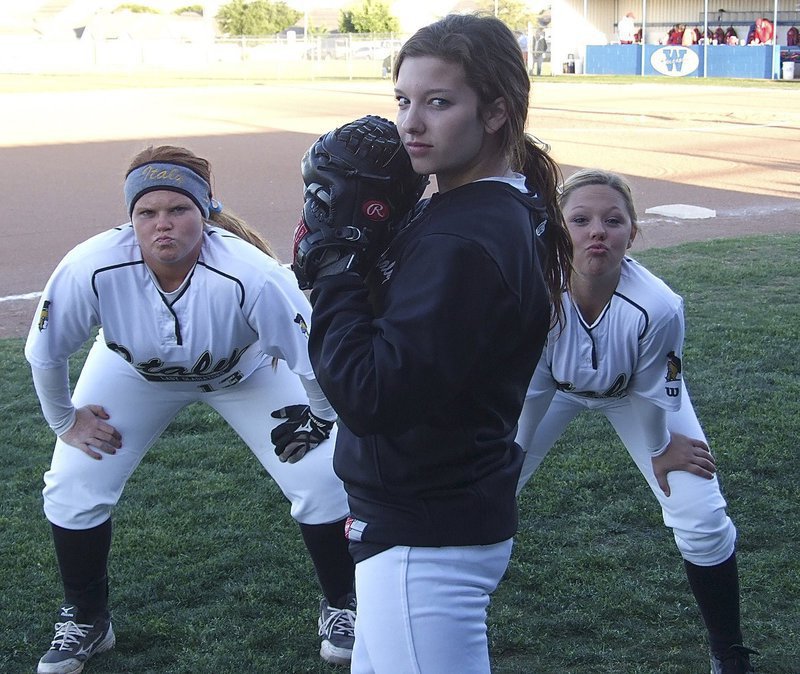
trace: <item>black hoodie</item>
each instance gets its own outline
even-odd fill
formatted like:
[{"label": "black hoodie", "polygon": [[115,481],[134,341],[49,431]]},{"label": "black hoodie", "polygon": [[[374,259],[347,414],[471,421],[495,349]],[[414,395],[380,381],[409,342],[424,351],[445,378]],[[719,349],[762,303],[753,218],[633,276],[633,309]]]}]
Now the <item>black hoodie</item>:
[{"label": "black hoodie", "polygon": [[526,390],[547,336],[551,312],[542,269],[544,246],[535,230],[545,218],[532,197],[505,183],[491,180],[471,183],[432,197],[399,233],[376,264],[365,283],[356,273],[319,278],[312,293],[311,359],[319,383],[339,416],[339,430],[334,459],[334,470],[345,483],[351,510],[350,540],[357,560],[392,545],[449,546],[493,544],[511,538],[517,531],[516,485],[523,457],[514,437]]}]

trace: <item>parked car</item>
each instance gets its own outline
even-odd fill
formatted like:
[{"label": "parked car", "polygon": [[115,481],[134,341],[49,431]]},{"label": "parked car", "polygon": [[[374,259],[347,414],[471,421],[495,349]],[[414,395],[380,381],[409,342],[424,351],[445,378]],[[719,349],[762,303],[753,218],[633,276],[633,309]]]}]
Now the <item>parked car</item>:
[{"label": "parked car", "polygon": [[303,57],[310,60],[318,60],[341,59],[347,58],[350,50],[350,41],[348,37],[344,36],[332,36],[310,37],[308,41],[308,47],[304,53]]},{"label": "parked car", "polygon": [[389,56],[398,52],[402,44],[402,40],[394,39],[378,40],[358,41],[356,38],[352,43],[352,47],[350,53],[350,57],[354,59],[384,60]]}]

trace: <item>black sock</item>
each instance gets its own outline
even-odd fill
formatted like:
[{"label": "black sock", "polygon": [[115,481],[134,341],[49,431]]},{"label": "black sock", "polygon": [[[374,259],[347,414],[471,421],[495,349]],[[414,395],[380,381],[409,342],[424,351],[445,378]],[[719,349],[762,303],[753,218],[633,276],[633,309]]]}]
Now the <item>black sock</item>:
[{"label": "black sock", "polygon": [[735,551],[727,560],[717,565],[706,567],[696,565],[684,560],[684,565],[689,583],[708,631],[711,651],[717,654],[722,653],[732,645],[743,643],[740,622],[740,604],[739,581]]},{"label": "black sock", "polygon": [[344,531],[345,519],[333,523],[320,525],[299,524],[302,536],[315,568],[317,577],[323,593],[330,606],[344,608],[347,602],[347,596],[354,591],[354,563],[348,549],[348,543]]},{"label": "black sock", "polygon": [[76,605],[84,621],[91,622],[107,613],[108,607],[108,588],[107,563],[110,550],[112,528],[110,519],[102,524],[88,530],[72,530],[59,527],[51,523],[52,534],[64,590],[65,602]]}]

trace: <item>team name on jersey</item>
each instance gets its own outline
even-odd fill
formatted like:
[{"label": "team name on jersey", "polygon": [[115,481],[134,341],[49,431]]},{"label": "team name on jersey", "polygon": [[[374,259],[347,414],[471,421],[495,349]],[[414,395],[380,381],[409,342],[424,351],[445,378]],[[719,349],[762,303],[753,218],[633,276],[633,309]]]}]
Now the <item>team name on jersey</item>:
[{"label": "team name on jersey", "polygon": [[138,371],[147,381],[160,382],[199,382],[213,380],[231,371],[238,363],[250,345],[240,349],[234,349],[230,356],[215,359],[209,351],[204,351],[191,367],[165,364],[161,358],[155,357],[134,364],[130,350],[120,344],[108,343],[107,347],[120,355]]},{"label": "team name on jersey", "polygon": [[604,391],[576,391],[574,383],[557,381],[556,384],[557,389],[578,396],[586,398],[595,399],[621,398],[627,394],[627,378],[625,374],[619,374],[611,386]]}]

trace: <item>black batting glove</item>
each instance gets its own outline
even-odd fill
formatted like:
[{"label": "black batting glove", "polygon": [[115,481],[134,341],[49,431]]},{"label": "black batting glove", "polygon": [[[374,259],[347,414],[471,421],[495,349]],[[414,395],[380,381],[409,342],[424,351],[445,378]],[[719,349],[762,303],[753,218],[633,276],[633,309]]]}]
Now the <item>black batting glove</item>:
[{"label": "black batting glove", "polygon": [[275,446],[275,452],[281,462],[295,463],[304,457],[307,452],[316,447],[322,442],[330,437],[334,422],[322,419],[312,414],[308,405],[290,405],[271,412],[272,418],[287,420],[274,428],[271,433],[271,440]]}]

